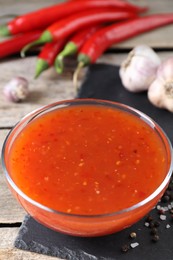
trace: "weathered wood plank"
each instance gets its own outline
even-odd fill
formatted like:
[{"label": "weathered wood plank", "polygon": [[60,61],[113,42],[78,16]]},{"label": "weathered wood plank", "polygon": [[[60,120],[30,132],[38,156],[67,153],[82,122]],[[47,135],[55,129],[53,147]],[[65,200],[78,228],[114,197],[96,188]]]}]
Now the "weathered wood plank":
[{"label": "weathered wood plank", "polygon": [[0,231],[0,238],[1,236],[0,243],[0,248],[3,249],[8,249],[13,248],[13,244],[16,237],[18,233],[19,229],[20,228],[1,228]]},{"label": "weathered wood plank", "polygon": [[1,212],[0,217],[0,223],[11,223],[22,222],[23,219],[26,213],[18,203],[12,195],[9,189],[8,188],[4,175],[2,174],[2,170],[0,166],[0,188],[1,186],[0,193],[0,208]]},{"label": "weathered wood plank", "polygon": [[[171,36],[171,34],[173,30],[173,25],[167,25],[167,26],[157,29],[154,30],[143,34],[135,37],[116,45],[113,45],[112,48],[123,49],[127,49],[132,48],[137,45],[141,44],[145,44],[153,48],[161,49],[172,48],[173,48],[172,34]],[[173,11],[173,6],[172,9]]]},{"label": "weathered wood plank", "polygon": [[4,140],[7,135],[9,131],[10,130],[0,130],[0,151],[1,151]]},{"label": "weathered wood plank", "polygon": [[53,257],[42,255],[41,255],[34,253],[27,252],[15,249],[11,248],[13,249],[0,249],[0,259],[4,260],[8,259],[9,260],[41,260],[39,259],[44,260],[54,260],[54,259],[58,260],[60,258]]},{"label": "weathered wood plank", "polygon": [[0,70],[4,72],[0,75],[0,87],[1,93],[5,85],[13,78],[17,76],[21,76],[25,78],[29,81],[30,95],[26,101],[22,103],[18,103],[14,104],[5,100],[3,95],[0,95],[0,127],[5,126],[10,126],[14,125],[17,121],[27,113],[43,105],[60,100],[65,99],[69,99],[74,97],[74,89],[72,85],[72,79],[71,81],[72,76],[70,77],[67,76],[63,78],[58,76],[53,73],[51,69],[44,74],[45,75],[36,80],[33,79],[34,75],[34,71],[36,59],[35,57],[29,57],[23,60],[19,59],[15,59],[11,61],[10,60],[0,63]]},{"label": "weathered wood plank", "polygon": [[[0,217],[0,223],[11,223],[22,222],[23,218],[26,213],[14,198],[11,193],[7,185],[4,174],[2,171],[2,165],[0,165],[0,208],[1,212]],[[8,134],[8,130],[0,130],[0,152],[6,135]]]},{"label": "weathered wood plank", "polygon": [[[145,43],[146,44],[154,48],[172,48],[173,46],[172,35],[173,25],[168,25],[161,28],[153,30],[150,32],[145,33],[141,35],[125,41],[121,43],[115,45],[113,46],[119,49],[132,48],[137,45]],[[154,1],[146,0],[133,0],[132,2],[135,4],[143,6],[148,6],[149,10],[148,10],[147,14],[162,13],[168,13],[173,12],[173,1],[171,0],[161,1],[163,0],[152,0]]]},{"label": "weathered wood plank", "polygon": [[38,9],[42,8],[55,4],[56,4],[64,1],[62,0],[48,0],[50,1],[42,0],[43,1],[36,0],[32,0],[28,1],[24,0],[25,1],[19,0],[9,0],[3,1],[5,0],[0,0],[0,14],[14,14],[18,15],[26,13],[37,10]]},{"label": "weathered wood plank", "polygon": [[[19,229],[20,228],[1,228],[0,231],[0,238],[1,236],[0,243],[0,259],[3,260],[7,260],[5,259],[12,260],[39,260],[37,259],[46,260],[51,260],[55,259],[55,257],[51,257],[34,253],[21,250],[14,248],[13,244],[16,237],[18,233]],[[56,258],[57,260],[60,258]]]}]

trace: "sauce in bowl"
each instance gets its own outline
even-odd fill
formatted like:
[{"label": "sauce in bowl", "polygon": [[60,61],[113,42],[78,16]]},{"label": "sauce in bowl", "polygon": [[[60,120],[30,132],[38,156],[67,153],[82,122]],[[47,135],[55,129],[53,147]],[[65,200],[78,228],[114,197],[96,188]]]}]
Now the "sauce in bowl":
[{"label": "sauce in bowl", "polygon": [[[88,216],[94,216],[110,214],[123,211],[145,200],[155,192],[167,176],[171,160],[161,136],[156,132],[155,125],[149,119],[147,123],[145,117],[136,116],[136,112],[130,113],[126,107],[116,107],[110,102],[96,104],[78,101],[77,105],[66,106],[55,109],[51,109],[49,112],[39,113],[30,120],[27,124],[15,137],[10,147],[6,164],[10,177],[15,184],[27,197],[36,202],[55,211],[71,215]],[[131,222],[136,221],[136,217],[131,214]],[[120,225],[119,229],[124,228]]]}]

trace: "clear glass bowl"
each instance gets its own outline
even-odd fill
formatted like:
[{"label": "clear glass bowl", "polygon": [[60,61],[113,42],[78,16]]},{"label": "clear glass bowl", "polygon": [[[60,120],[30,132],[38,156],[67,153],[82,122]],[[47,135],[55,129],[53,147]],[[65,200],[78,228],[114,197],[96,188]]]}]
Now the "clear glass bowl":
[{"label": "clear glass bowl", "polygon": [[[31,216],[44,225],[54,230],[68,234],[78,236],[98,236],[110,234],[119,231],[132,225],[143,217],[154,207],[165,191],[169,182],[172,172],[173,166],[172,149],[170,141],[162,129],[150,118],[141,112],[135,109],[119,103],[101,100],[87,99],[78,99],[74,100],[70,100],[54,103],[43,107],[25,116],[9,133],[4,143],[2,151],[2,164],[9,187],[16,198],[22,206]],[[164,146],[166,153],[168,165],[165,173],[165,177],[157,188],[150,196],[136,204],[128,208],[125,208],[117,212],[111,212],[107,214],[91,215],[82,215],[59,212],[59,211],[52,209],[30,198],[20,189],[12,178],[7,165],[10,149],[15,139],[21,131],[24,131],[26,126],[33,120],[37,120],[37,118],[51,111],[78,105],[85,105],[104,106],[120,110],[132,114],[140,120],[142,120],[151,127],[161,140]]]}]

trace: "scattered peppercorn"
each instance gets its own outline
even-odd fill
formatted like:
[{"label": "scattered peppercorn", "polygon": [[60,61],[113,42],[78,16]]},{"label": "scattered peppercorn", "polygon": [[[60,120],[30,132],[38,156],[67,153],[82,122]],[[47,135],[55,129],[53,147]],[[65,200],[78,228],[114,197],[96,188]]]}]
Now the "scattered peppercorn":
[{"label": "scattered peppercorn", "polygon": [[164,195],[161,200],[163,203],[166,203],[170,201],[170,196],[166,195]]},{"label": "scattered peppercorn", "polygon": [[173,183],[171,181],[168,187],[168,190],[171,191],[173,190]]},{"label": "scattered peppercorn", "polygon": [[124,244],[121,248],[122,253],[123,252],[127,252],[130,248],[131,247],[127,244]]},{"label": "scattered peppercorn", "polygon": [[171,191],[169,191],[168,189],[166,190],[164,195],[166,195],[170,196],[171,195]]},{"label": "scattered peppercorn", "polygon": [[162,208],[158,210],[158,212],[160,215],[164,215],[165,214],[165,210]]},{"label": "scattered peppercorn", "polygon": [[150,215],[148,215],[146,219],[147,222],[149,222],[153,221],[153,217]]},{"label": "scattered peppercorn", "polygon": [[155,226],[155,222],[153,221],[152,220],[149,224],[150,229],[151,228],[154,228]]},{"label": "scattered peppercorn", "polygon": [[[146,216],[144,224],[144,226],[148,227],[149,229],[151,241],[155,242],[155,243],[159,241],[160,239],[159,232],[159,228],[161,224],[161,223],[158,218],[163,222],[168,218],[168,214],[169,214],[170,222],[165,224],[165,229],[167,229],[171,228],[171,224],[173,220],[173,200],[173,192],[170,191],[173,190],[173,177],[172,180],[169,186],[165,192],[163,196],[155,208],[156,212],[160,215],[158,217],[152,216],[152,212]],[[137,242],[136,243],[132,243],[129,245],[123,245],[122,248],[122,252],[127,252],[130,248],[134,248],[139,245]],[[136,238],[136,236],[137,236],[135,232],[131,232],[129,235],[130,238]],[[164,204],[167,203],[166,205]]]},{"label": "scattered peppercorn", "polygon": [[130,235],[130,237],[134,239],[135,237],[136,239],[137,235],[135,232],[131,232]]},{"label": "scattered peppercorn", "polygon": [[158,229],[155,227],[154,226],[151,230],[151,234],[154,235],[158,234]]},{"label": "scattered peppercorn", "polygon": [[152,236],[152,241],[155,242],[159,241],[160,238],[158,234],[156,234]]},{"label": "scattered peppercorn", "polygon": [[159,227],[160,226],[160,222],[158,221],[154,221],[154,225],[155,227]]}]

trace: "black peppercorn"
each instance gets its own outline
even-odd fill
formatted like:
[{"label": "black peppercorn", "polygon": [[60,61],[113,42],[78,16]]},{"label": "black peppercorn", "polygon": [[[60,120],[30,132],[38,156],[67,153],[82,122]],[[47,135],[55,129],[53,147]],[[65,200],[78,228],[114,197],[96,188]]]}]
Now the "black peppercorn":
[{"label": "black peppercorn", "polygon": [[173,201],[173,193],[172,193],[168,196],[170,197],[170,201]]},{"label": "black peppercorn", "polygon": [[150,229],[151,228],[154,228],[155,226],[155,222],[153,221],[152,220],[149,224]]},{"label": "black peppercorn", "polygon": [[131,247],[127,244],[124,244],[121,248],[122,253],[123,252],[127,252],[130,248]]},{"label": "black peppercorn", "polygon": [[158,212],[160,215],[164,215],[165,214],[165,210],[161,209],[159,209]]},{"label": "black peppercorn", "polygon": [[154,221],[154,225],[155,227],[159,227],[160,226],[160,222],[158,221]]},{"label": "black peppercorn", "polygon": [[152,241],[155,242],[159,241],[159,239],[160,239],[158,234],[156,234],[152,236]]},{"label": "black peppercorn", "polygon": [[173,209],[170,209],[169,213],[170,212],[172,215],[173,213]]},{"label": "black peppercorn", "polygon": [[168,190],[171,191],[173,190],[173,183],[171,182],[168,187]]},{"label": "black peppercorn", "polygon": [[151,230],[151,234],[154,235],[158,234],[158,229],[155,227],[154,226]]},{"label": "black peppercorn", "polygon": [[161,200],[163,203],[169,202],[170,200],[170,196],[166,195],[164,195]]},{"label": "black peppercorn", "polygon": [[146,219],[146,221],[150,223],[152,220],[153,222],[153,217],[150,215],[148,215]]},{"label": "black peppercorn", "polygon": [[169,191],[168,189],[166,190],[164,195],[166,195],[170,196],[171,195],[171,191]]}]

